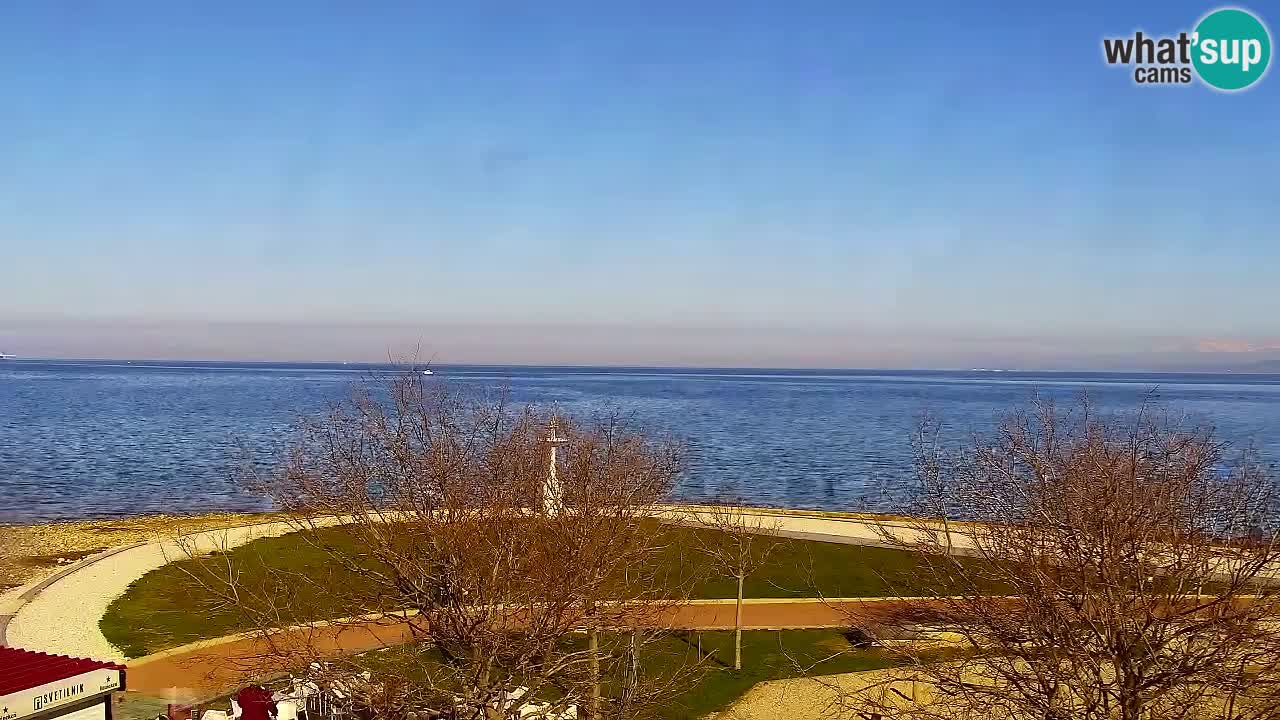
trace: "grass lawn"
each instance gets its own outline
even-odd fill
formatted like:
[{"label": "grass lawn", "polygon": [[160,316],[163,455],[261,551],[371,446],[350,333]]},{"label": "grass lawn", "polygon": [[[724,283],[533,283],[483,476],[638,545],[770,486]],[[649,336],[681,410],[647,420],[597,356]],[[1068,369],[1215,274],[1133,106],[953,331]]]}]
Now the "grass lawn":
[{"label": "grass lawn", "polygon": [[[777,547],[769,553],[765,564],[746,579],[743,596],[750,598],[825,597],[870,597],[913,594],[920,591],[919,583],[922,576],[915,555],[901,550],[776,537]],[[667,528],[673,539],[666,562],[684,566],[694,577],[692,592],[694,598],[731,598],[736,596],[736,579],[718,571],[697,555],[698,544],[721,534],[715,530],[674,526]]]},{"label": "grass lawn", "polygon": [[[823,675],[870,670],[892,666],[896,660],[892,655],[877,649],[854,649],[842,634],[828,630],[801,630],[797,631],[746,631],[743,635],[743,671],[732,671],[733,632],[702,632],[703,650],[715,654],[701,677],[658,709],[656,717],[673,720],[702,717],[725,708],[758,682],[810,675]],[[680,659],[678,654],[663,653],[662,658],[646,665],[646,670],[662,673],[661,662]],[[686,641],[673,638],[664,642],[688,645]],[[694,633],[687,640],[692,643]]]},{"label": "grass lawn", "polygon": [[[100,624],[105,637],[132,658],[195,641],[212,638],[250,629],[239,612],[207,597],[189,573],[199,571],[195,561],[183,560],[156,569],[136,581],[125,594],[112,603]],[[919,577],[912,554],[897,550],[778,538],[779,546],[769,555],[768,563],[747,579],[744,595],[750,598],[789,597],[866,597],[913,594],[913,577]],[[329,553],[316,545],[323,544],[363,563],[360,546],[348,532],[333,528],[317,531],[308,539],[300,533],[255,541],[228,552],[228,567],[234,568],[240,587],[266,595],[289,593],[289,587],[269,588],[266,567],[305,574],[328,587],[344,590],[332,597],[308,598],[308,607],[326,617],[351,616],[351,597],[367,582],[358,574],[335,566]],[[733,598],[736,581],[719,572],[698,553],[699,542],[722,540],[715,530],[668,526],[667,552],[659,561],[678,568],[696,598]]]},{"label": "grass lawn", "polygon": [[[211,639],[251,629],[242,614],[207,595],[191,574],[201,574],[206,567],[198,560],[183,559],[157,568],[132,583],[126,593],[112,602],[99,624],[105,637],[129,657],[138,657],[199,640]],[[305,541],[300,533],[256,540],[226,553],[229,566],[235,568],[238,583],[245,587],[268,591],[263,585],[269,578],[261,569],[268,567],[309,574],[336,587],[348,587],[364,583],[358,576],[333,566],[330,554],[317,544],[324,543],[357,557],[358,549],[350,533],[327,529],[316,532],[316,542]],[[330,618],[345,615],[340,602],[335,598]]]},{"label": "grass lawn", "polygon": [[[683,720],[702,717],[723,710],[759,682],[811,675],[823,675],[879,669],[895,665],[895,658],[882,650],[853,648],[842,634],[828,630],[803,630],[799,631],[745,631],[743,637],[743,671],[732,671],[733,632],[701,632],[702,656],[698,654],[698,633],[679,633],[647,642],[641,651],[642,675],[661,689],[659,695],[636,712],[635,717],[656,720]],[[424,658],[408,647],[364,654],[354,659],[354,667],[372,672],[374,676],[390,676],[414,683],[425,682],[426,675],[420,670]],[[230,701],[225,697],[201,703],[201,709],[224,709]],[[604,690],[607,697],[619,690],[616,679],[606,678]],[[543,700],[551,699],[556,693],[555,688],[546,688],[538,697]],[[438,662],[434,653],[428,653],[428,663]],[[679,677],[679,684],[668,684],[668,678]],[[576,638],[571,643],[578,647],[584,640]]]}]

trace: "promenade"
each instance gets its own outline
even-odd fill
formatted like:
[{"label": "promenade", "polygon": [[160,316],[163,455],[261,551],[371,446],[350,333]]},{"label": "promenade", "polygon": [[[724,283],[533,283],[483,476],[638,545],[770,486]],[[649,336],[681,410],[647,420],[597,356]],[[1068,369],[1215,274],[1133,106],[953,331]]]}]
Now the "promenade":
[{"label": "promenade", "polygon": [[[403,644],[412,638],[410,620],[344,620],[326,624],[281,629],[267,636],[257,633],[247,633],[194,643],[127,661],[129,689],[147,695],[185,701],[211,697],[252,677],[279,675],[290,669],[280,664],[304,665],[313,660],[343,656]],[[892,598],[839,598],[831,599],[750,599],[743,602],[743,627],[747,630],[773,630],[846,628],[858,618],[873,619],[892,613],[901,600]],[[676,630],[699,631],[733,630],[735,613],[734,599],[722,600],[695,600],[640,622],[645,626]]]},{"label": "promenade", "polygon": [[[12,590],[0,596],[0,643],[35,650],[121,661],[128,659],[103,636],[98,625],[111,602],[124,593],[135,580],[169,562],[184,557],[184,547],[203,552],[232,549],[258,538],[282,535],[296,528],[287,522],[277,521],[203,532],[173,539],[113,548],[76,562],[42,581]],[[882,529],[888,528],[905,534],[905,526],[890,519],[882,520],[848,514],[739,507],[738,512],[779,535],[803,539],[872,546],[883,545]],[[693,524],[710,523],[709,509],[698,506],[667,506],[656,510],[656,518]]]}]

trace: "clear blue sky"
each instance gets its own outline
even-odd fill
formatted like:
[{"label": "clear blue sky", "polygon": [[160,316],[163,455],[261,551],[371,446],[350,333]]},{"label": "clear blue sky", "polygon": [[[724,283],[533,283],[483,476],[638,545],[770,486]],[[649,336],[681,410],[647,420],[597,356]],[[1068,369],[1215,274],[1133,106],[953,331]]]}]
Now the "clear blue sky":
[{"label": "clear blue sky", "polygon": [[847,2],[241,3],[38,1],[0,4],[0,351],[31,355],[363,359],[418,347],[444,361],[857,366],[1156,366],[1267,359],[1280,349],[1280,134],[1280,79],[1274,71],[1249,92],[1224,96],[1202,87],[1140,88],[1101,59],[1102,36],[1184,31],[1214,5],[1205,3]]}]

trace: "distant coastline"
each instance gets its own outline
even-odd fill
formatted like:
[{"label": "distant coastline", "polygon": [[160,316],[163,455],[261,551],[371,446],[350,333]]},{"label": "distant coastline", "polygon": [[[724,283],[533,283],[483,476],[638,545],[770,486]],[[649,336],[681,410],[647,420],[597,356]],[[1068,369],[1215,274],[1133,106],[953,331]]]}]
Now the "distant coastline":
[{"label": "distant coastline", "polygon": [[990,373],[1036,375],[1102,376],[1280,375],[1280,359],[1230,366],[1179,367],[1049,368],[1027,367],[863,367],[711,365],[485,363],[389,362],[325,360],[284,360],[129,358],[89,358],[21,356],[0,354],[0,359],[11,360],[17,365],[68,365],[125,366],[162,369],[258,369],[287,368],[341,369],[351,371],[390,371],[419,368],[479,370],[521,369],[571,372],[592,371],[696,373],[703,372],[849,375]]}]

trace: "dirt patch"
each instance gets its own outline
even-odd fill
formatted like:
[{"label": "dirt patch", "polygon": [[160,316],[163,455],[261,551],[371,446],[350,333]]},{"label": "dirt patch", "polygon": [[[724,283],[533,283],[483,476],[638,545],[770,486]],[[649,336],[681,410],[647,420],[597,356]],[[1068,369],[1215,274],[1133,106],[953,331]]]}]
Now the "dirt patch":
[{"label": "dirt patch", "polygon": [[107,548],[101,547],[70,551],[61,554],[45,555],[35,555],[15,558],[14,563],[20,566],[37,568],[45,566],[54,566],[73,563],[88,556]]},{"label": "dirt patch", "polygon": [[859,695],[893,677],[890,670],[873,671],[759,682],[740,699],[717,716],[718,720],[864,720],[868,715],[862,713],[863,708],[858,700]]},{"label": "dirt patch", "polygon": [[19,586],[48,576],[61,567],[110,547],[163,539],[190,532],[262,522],[272,519],[272,514],[215,513],[203,515],[159,515],[103,520],[63,522],[40,525],[0,525],[0,590]]},{"label": "dirt patch", "polygon": [[10,557],[0,557],[0,590],[16,587],[37,578],[50,574],[60,568],[106,549],[105,546],[45,555],[33,555]]}]

